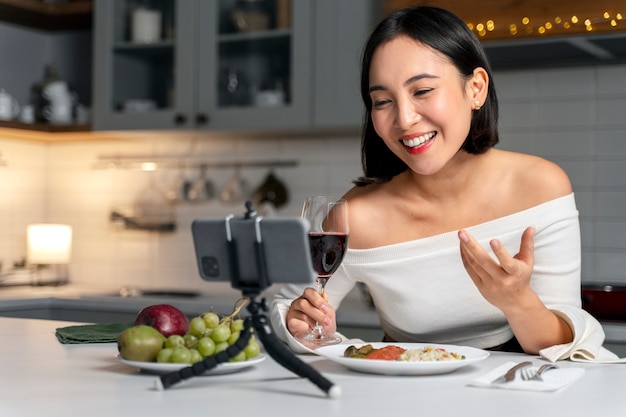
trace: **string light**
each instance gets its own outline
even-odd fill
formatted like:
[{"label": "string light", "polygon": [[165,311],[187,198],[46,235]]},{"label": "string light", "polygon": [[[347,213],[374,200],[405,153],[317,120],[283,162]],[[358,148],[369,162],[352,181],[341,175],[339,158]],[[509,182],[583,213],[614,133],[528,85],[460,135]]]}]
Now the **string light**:
[{"label": "string light", "polygon": [[[499,22],[493,19],[487,19],[482,23],[467,23],[468,28],[476,33],[481,37],[498,37],[507,36],[502,33],[508,30],[508,36],[529,35],[535,33],[542,35],[546,35],[550,32],[556,34],[571,30],[575,30],[579,32],[584,28],[587,32],[591,32],[605,30],[614,30],[619,27],[623,19],[623,14],[615,11],[604,10],[599,12],[594,16],[581,16],[573,13],[569,18],[563,18],[562,15],[558,15],[551,19],[540,25],[536,25],[531,22],[537,17],[523,16],[515,22]],[[624,30],[623,25],[621,30]]]}]

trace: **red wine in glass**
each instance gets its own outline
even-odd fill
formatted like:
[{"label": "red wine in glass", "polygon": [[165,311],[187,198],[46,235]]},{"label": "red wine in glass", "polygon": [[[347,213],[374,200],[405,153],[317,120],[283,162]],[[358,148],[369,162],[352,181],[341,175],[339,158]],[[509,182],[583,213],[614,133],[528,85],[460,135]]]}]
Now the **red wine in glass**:
[{"label": "red wine in glass", "polygon": [[[338,268],[342,261],[347,250],[349,230],[348,219],[347,201],[343,199],[334,199],[328,196],[317,196],[315,197],[306,197],[303,207],[302,216],[309,224],[309,239],[313,269],[317,272],[317,289],[320,294],[324,294],[326,282]],[[323,327],[319,322],[314,327],[309,333],[300,336],[297,338],[307,346],[312,348],[341,342],[341,338],[337,335],[331,334],[326,334]]]},{"label": "red wine in glass", "polygon": [[313,232],[309,234],[309,239],[312,258],[313,263],[313,267],[320,279],[328,279],[337,269],[341,263],[347,249],[348,235],[344,233],[323,233]]}]

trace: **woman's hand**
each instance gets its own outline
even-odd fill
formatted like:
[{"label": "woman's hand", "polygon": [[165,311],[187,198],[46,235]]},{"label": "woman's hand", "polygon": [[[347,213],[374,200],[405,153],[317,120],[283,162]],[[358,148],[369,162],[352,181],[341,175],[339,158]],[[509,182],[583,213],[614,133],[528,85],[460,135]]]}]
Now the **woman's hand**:
[{"label": "woman's hand", "polygon": [[534,228],[529,227],[522,234],[519,252],[515,256],[510,255],[498,240],[492,240],[489,244],[497,259],[498,263],[464,230],[459,231],[461,257],[465,268],[476,286],[485,299],[495,306],[501,309],[506,314],[507,310],[519,306],[524,302],[524,298],[529,296],[532,291],[530,287],[530,280],[534,264]]},{"label": "woman's hand", "polygon": [[490,245],[498,261],[494,261],[478,243],[464,230],[459,231],[461,257],[464,265],[475,285],[486,300],[504,312],[514,334],[525,352],[535,354],[544,348],[558,344],[569,343],[573,338],[572,330],[567,323],[547,308],[530,286],[530,281],[534,264],[534,228],[530,227],[523,232],[519,251],[515,256],[510,256],[498,240],[491,240]]},{"label": "woman's hand", "polygon": [[324,329],[330,336],[336,332],[336,320],[335,311],[327,302],[327,296],[319,294],[317,290],[313,288],[306,288],[302,295],[291,303],[286,319],[287,328],[294,337],[298,337],[307,333],[314,328],[317,321],[324,327]]}]

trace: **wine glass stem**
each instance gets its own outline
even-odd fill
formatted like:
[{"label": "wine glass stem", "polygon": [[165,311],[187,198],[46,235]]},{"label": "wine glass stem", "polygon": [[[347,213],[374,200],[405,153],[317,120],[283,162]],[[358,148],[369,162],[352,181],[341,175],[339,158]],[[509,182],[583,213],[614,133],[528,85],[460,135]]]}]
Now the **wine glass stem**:
[{"label": "wine glass stem", "polygon": [[[317,291],[322,295],[324,294],[326,282],[327,282],[328,278],[318,277],[316,281],[317,285]],[[324,336],[325,332],[322,326],[319,322],[316,322],[315,326],[311,332],[319,338],[320,338]]]},{"label": "wine glass stem", "polygon": [[324,295],[326,282],[327,282],[327,278],[318,277],[316,281],[317,285],[317,290],[319,294]]}]

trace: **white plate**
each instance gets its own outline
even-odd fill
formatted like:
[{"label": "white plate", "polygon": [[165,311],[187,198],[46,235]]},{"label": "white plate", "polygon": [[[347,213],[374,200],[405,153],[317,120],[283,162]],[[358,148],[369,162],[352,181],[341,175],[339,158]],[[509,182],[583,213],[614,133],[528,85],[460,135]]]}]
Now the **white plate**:
[{"label": "white plate", "polygon": [[[126,360],[117,355],[117,359],[121,362],[127,365],[140,368],[142,372],[157,374],[162,374],[179,370],[190,365],[186,364],[162,363],[150,362],[143,362]],[[258,364],[262,362],[266,359],[265,355],[260,354],[256,357],[242,362],[234,362],[220,363],[214,368],[204,373],[203,375],[218,375],[232,373]]]},{"label": "white plate", "polygon": [[[391,375],[430,375],[448,373],[468,365],[484,360],[489,356],[489,352],[479,349],[470,347],[450,345],[411,343],[370,343],[376,349],[390,345],[394,345],[407,349],[420,349],[429,346],[443,348],[449,352],[464,355],[466,359],[443,361],[429,361],[413,362],[382,360],[344,357],[344,351],[351,344],[343,344],[320,347],[314,352],[332,361],[340,364],[354,371],[369,373]],[[353,345],[359,347],[369,343],[361,343]]]}]

